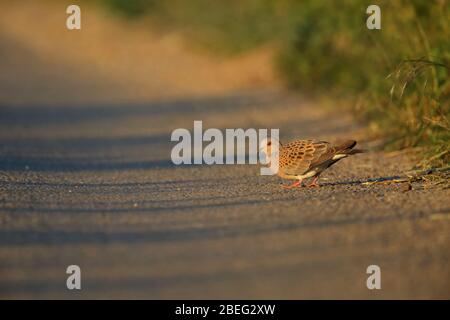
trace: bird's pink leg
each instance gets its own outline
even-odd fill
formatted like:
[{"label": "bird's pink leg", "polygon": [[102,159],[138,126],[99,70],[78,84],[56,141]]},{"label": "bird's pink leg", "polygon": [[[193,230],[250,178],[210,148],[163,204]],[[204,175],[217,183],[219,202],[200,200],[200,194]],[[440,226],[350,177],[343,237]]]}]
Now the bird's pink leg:
[{"label": "bird's pink leg", "polygon": [[286,189],[290,189],[296,187],[301,187],[302,185],[302,180],[299,180],[290,185],[282,185],[282,187]]},{"label": "bird's pink leg", "polygon": [[320,187],[320,184],[319,186],[318,181],[319,177],[317,175],[316,178],[315,176],[313,180],[308,186],[309,188],[318,187]]}]

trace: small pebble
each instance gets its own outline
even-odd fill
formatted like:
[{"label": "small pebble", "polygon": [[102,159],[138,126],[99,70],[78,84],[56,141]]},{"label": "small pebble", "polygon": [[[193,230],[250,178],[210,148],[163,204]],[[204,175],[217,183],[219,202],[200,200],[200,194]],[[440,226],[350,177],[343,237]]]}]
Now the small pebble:
[{"label": "small pebble", "polygon": [[408,182],[406,183],[404,183],[400,185],[400,191],[404,192],[408,192],[408,191],[412,190],[412,185]]}]

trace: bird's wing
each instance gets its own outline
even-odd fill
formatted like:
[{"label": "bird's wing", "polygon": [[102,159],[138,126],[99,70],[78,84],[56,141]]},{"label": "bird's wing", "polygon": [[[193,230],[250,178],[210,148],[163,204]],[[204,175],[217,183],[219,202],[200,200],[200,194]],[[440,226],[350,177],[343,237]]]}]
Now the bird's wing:
[{"label": "bird's wing", "polygon": [[356,140],[346,140],[336,144],[332,145],[326,142],[319,142],[315,144],[324,144],[326,147],[322,153],[311,162],[311,168],[320,167],[323,165],[329,166],[336,162],[339,158],[335,160],[333,159],[335,155],[343,155],[350,154],[351,150],[356,144]]},{"label": "bird's wing", "polygon": [[280,163],[280,169],[281,167],[286,175],[303,175],[311,169],[329,160],[333,157],[335,150],[331,147],[329,143],[322,141],[315,142],[311,140],[298,140],[285,145],[284,145],[280,151],[280,155],[279,159]]}]

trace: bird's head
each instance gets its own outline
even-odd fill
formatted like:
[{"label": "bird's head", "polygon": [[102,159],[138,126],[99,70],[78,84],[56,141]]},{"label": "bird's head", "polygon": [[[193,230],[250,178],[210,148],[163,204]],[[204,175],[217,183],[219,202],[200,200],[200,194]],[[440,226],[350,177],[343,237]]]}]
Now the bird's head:
[{"label": "bird's head", "polygon": [[274,154],[279,152],[279,149],[281,145],[280,141],[275,138],[265,138],[260,142],[260,146],[259,148],[260,152],[263,152],[267,157],[271,158]]}]

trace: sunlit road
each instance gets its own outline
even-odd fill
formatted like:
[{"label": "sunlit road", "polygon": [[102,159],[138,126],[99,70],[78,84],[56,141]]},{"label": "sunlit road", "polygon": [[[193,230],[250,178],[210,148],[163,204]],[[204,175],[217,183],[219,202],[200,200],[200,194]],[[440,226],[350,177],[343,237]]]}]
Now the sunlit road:
[{"label": "sunlit road", "polygon": [[[257,88],[199,94],[202,83],[195,80],[195,72],[179,77],[190,77],[199,90],[169,95],[159,87],[163,78],[170,87],[170,78],[154,72],[148,75],[152,97],[131,97],[127,86],[77,65],[45,58],[25,43],[0,32],[0,298],[262,298],[450,298],[450,190],[424,188],[419,182],[407,193],[399,184],[360,184],[366,179],[399,175],[413,164],[404,154],[390,155],[374,152],[343,160],[325,174],[322,189],[280,189],[281,181],[276,177],[260,176],[258,165],[174,166],[170,159],[170,133],[177,128],[192,129],[194,120],[203,120],[204,128],[280,128],[282,141],[302,137],[326,139],[361,136],[350,116],[326,111],[310,101],[278,89]],[[66,268],[74,263],[82,269],[82,290],[70,292],[66,287]],[[366,268],[374,264],[381,267],[382,290],[368,290]]]}]

